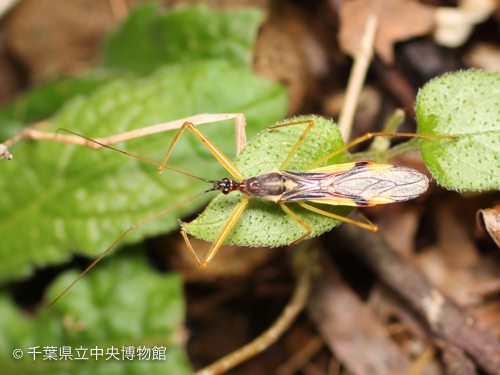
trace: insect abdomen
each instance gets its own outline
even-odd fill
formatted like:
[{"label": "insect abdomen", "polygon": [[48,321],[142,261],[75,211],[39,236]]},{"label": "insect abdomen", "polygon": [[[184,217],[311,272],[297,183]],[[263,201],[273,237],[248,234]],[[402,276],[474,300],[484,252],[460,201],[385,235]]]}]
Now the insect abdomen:
[{"label": "insect abdomen", "polygon": [[282,171],[284,177],[294,180],[298,187],[283,194],[282,201],[294,201],[307,200],[314,202],[332,205],[363,207],[404,201],[416,198],[428,189],[428,180],[425,175],[409,167],[378,164],[371,162],[355,162],[351,163],[340,164],[317,168],[307,172],[288,172]]},{"label": "insect abdomen", "polygon": [[371,163],[358,163],[350,171],[341,176],[331,179],[329,189],[332,194],[346,197],[353,200],[357,206],[372,206],[378,204],[384,204],[396,202],[400,202],[413,199],[424,193],[428,187],[428,180],[425,175],[409,167],[401,166],[384,165]]}]

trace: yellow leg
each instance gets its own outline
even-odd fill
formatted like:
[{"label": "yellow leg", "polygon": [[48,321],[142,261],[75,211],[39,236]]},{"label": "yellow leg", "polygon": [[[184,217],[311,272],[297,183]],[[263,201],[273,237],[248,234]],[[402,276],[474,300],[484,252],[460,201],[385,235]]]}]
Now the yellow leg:
[{"label": "yellow leg", "polygon": [[[351,147],[362,142],[377,136],[386,137],[391,137],[395,136],[419,138],[437,138],[458,139],[454,136],[440,135],[425,135],[409,133],[389,133],[375,132],[373,133],[368,133],[361,137],[342,147],[318,160],[306,167],[303,171],[306,171],[312,169],[318,165],[334,156],[339,154],[345,151]],[[308,120],[304,121],[292,122],[273,126],[268,128],[268,131],[282,127],[306,123],[309,123],[309,125],[297,142],[285,160],[280,169],[284,170],[286,166],[293,156],[306,136],[314,125],[314,120]]]},{"label": "yellow leg", "polygon": [[[179,128],[185,122],[191,122],[195,124],[203,124],[210,123],[227,119],[235,118],[235,127],[237,138],[239,141],[239,147],[244,146],[245,140],[244,129],[246,122],[243,113],[235,113],[231,114],[200,114],[164,123],[158,124],[103,138],[94,139],[82,137],[77,133],[60,128],[54,133],[43,132],[42,130],[50,125],[50,121],[41,121],[30,126],[3,143],[4,147],[10,147],[21,140],[43,140],[75,144],[91,148],[96,149],[121,142]],[[60,135],[60,130],[71,133],[75,136]],[[237,148],[237,153],[241,150],[241,148]]]},{"label": "yellow leg", "polygon": [[194,133],[198,139],[200,139],[215,157],[226,169],[233,177],[241,182],[244,178],[243,174],[239,170],[207,137],[193,124],[189,122],[185,122],[181,127],[169,148],[159,168],[158,169],[161,173],[175,145],[186,127],[190,129]]},{"label": "yellow leg", "polygon": [[237,205],[229,217],[217,238],[210,249],[203,262],[200,261],[188,239],[186,232],[183,228],[181,231],[181,233],[192,256],[198,267],[201,269],[208,267],[226,238],[240,217],[248,203],[249,199],[247,196],[244,196],[240,203]]},{"label": "yellow leg", "polygon": [[303,171],[306,171],[312,169],[318,165],[334,156],[339,154],[345,151],[355,145],[377,136],[388,137],[399,136],[403,137],[424,138],[439,138],[458,139],[454,136],[438,135],[425,135],[409,133],[385,133],[375,132],[373,133],[368,133],[361,137],[344,146],[316,161],[306,167]]},{"label": "yellow leg", "polygon": [[343,216],[331,213],[305,203],[301,201],[297,203],[304,208],[313,212],[342,221],[367,229],[373,232],[378,232],[378,227],[370,222],[367,218],[363,216],[368,223],[364,223],[353,220]]},{"label": "yellow leg", "polygon": [[312,228],[301,219],[291,210],[283,203],[279,202],[281,203],[279,203],[281,207],[285,212],[286,213],[297,221],[300,225],[306,229],[307,233],[290,243],[289,245],[293,245],[301,241],[307,237],[312,233]]},{"label": "yellow leg", "polygon": [[86,268],[71,285],[66,288],[50,305],[45,308],[45,310],[49,308],[63,296],[67,292],[71,289],[76,282],[77,282],[87,273],[107,254],[129,233],[135,229],[153,220],[174,209],[179,207],[200,196],[206,193],[207,191],[199,193],[192,197],[179,203],[164,210],[134,225],[125,231],[118,239],[114,241],[112,245],[107,248],[97,259],[93,261],[91,265]]},{"label": "yellow leg", "polygon": [[296,152],[307,135],[314,125],[315,124],[313,120],[307,120],[303,121],[293,122],[277,125],[267,128],[269,130],[273,130],[282,127],[288,126],[308,123],[309,124],[297,142],[292,149],[280,168],[280,170],[284,170],[293,156]]}]

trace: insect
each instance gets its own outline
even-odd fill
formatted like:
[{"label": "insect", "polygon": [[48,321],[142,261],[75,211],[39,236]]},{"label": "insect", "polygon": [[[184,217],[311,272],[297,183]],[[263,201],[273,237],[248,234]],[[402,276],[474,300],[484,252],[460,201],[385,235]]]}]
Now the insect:
[{"label": "insect", "polygon": [[[233,229],[252,198],[256,198],[278,204],[282,211],[303,228],[303,234],[292,240],[288,245],[292,245],[310,236],[313,232],[313,228],[289,207],[288,203],[295,202],[304,209],[318,215],[353,224],[375,232],[379,228],[366,219],[363,223],[309,204],[314,203],[330,206],[366,207],[375,205],[406,201],[417,197],[427,190],[429,179],[423,174],[409,167],[380,164],[364,161],[318,166],[333,157],[342,153],[351,147],[376,136],[396,136],[426,138],[457,138],[452,136],[440,135],[423,135],[403,133],[369,133],[311,163],[300,171],[287,170],[288,165],[315,125],[315,120],[311,119],[280,124],[267,128],[267,132],[299,125],[306,125],[304,130],[279,168],[251,177],[246,177],[234,163],[226,156],[192,122],[184,122],[174,139],[161,163],[157,163],[126,152],[69,131],[89,141],[158,166],[160,172],[166,169],[210,183],[212,187],[149,218],[133,226],[126,231],[69,286],[51,305],[53,304],[113,248],[126,234],[140,226],[202,195],[212,191],[218,191],[227,196],[236,190],[244,195],[232,210],[204,259],[200,260],[190,243],[185,228],[180,229],[192,258],[200,269],[208,267],[219,249]],[[231,175],[233,179],[210,180],[189,174],[166,165],[175,146],[185,129],[189,129],[208,149]]]}]

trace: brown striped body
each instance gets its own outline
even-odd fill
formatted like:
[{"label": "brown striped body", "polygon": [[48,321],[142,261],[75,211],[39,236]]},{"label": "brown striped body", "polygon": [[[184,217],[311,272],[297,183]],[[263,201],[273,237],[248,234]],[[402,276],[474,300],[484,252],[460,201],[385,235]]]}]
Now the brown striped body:
[{"label": "brown striped body", "polygon": [[428,180],[425,175],[411,168],[400,166],[377,164],[370,162],[354,162],[318,168],[305,172],[297,172],[276,170],[259,176],[246,179],[228,191],[239,190],[247,195],[275,202],[309,201],[331,205],[354,206],[363,207],[404,201],[416,198],[428,189]]}]

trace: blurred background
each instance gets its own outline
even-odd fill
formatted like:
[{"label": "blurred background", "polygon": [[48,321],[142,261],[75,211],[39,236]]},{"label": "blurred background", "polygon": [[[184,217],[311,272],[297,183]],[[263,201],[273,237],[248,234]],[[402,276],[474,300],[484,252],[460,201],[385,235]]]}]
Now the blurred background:
[{"label": "blurred background", "polygon": [[[280,119],[312,113],[337,120],[343,104],[350,71],[370,13],[379,17],[373,57],[357,103],[351,138],[379,130],[398,107],[407,114],[398,131],[416,132],[415,100],[420,89],[431,80],[446,73],[475,68],[497,73],[500,66],[499,2],[495,0],[468,1],[354,0],[160,1],[122,0],[0,0],[0,137],[3,142],[30,126],[50,132],[62,127],[95,139],[202,113],[242,113],[246,116],[248,139]],[[214,195],[189,203],[129,234],[116,249],[49,310],[42,310],[130,226],[207,188],[202,182],[171,174],[158,175],[155,168],[120,154],[43,141],[21,140],[9,149],[15,158],[0,161],[0,374],[168,373],[188,375],[251,341],[274,321],[288,302],[296,283],[290,249],[224,246],[208,269],[198,271],[179,233],[177,219],[192,221]],[[381,258],[368,258],[355,246],[362,235],[337,228],[307,244],[318,251],[329,277],[313,294],[306,310],[282,338],[269,349],[228,373],[235,374],[496,374],[500,317],[499,196],[497,190],[468,193],[449,191],[432,182],[428,192],[414,201],[366,209],[363,213],[380,227],[379,235],[398,257],[391,270],[401,281],[385,276]],[[196,138],[188,134],[176,147],[171,166],[210,179],[223,178],[225,171]],[[412,293],[433,288],[441,291],[455,328],[450,335],[434,330],[430,319]],[[161,160],[174,136],[171,132],[121,143],[117,147],[155,161]],[[202,128],[230,159],[235,157],[233,119]],[[397,157],[391,164],[407,165],[430,175],[418,152]],[[193,239],[192,244],[203,255],[211,243]],[[458,334],[467,320],[475,331]],[[91,356],[91,349],[103,349],[102,355]],[[22,349],[22,358],[15,359],[14,349]],[[75,360],[86,349],[87,360]],[[483,363],[476,357],[484,352]]]}]

